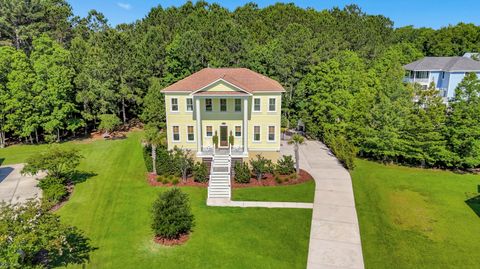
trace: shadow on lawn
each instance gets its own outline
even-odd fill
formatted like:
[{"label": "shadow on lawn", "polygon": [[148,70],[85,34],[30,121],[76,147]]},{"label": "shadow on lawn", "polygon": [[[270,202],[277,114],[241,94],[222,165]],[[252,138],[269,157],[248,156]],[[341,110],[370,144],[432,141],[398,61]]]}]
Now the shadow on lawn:
[{"label": "shadow on lawn", "polygon": [[77,171],[72,178],[71,182],[74,184],[76,184],[84,182],[88,179],[97,175],[96,173],[90,172],[81,171]]},{"label": "shadow on lawn", "polygon": [[476,214],[479,218],[480,216],[480,185],[478,185],[477,188],[477,194],[474,194],[473,198],[472,195],[468,195],[472,198],[467,199],[465,202]]}]

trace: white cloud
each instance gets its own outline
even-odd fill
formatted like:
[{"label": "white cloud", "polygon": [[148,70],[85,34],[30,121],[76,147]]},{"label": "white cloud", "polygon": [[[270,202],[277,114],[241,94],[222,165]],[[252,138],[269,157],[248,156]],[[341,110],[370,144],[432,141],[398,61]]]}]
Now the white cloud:
[{"label": "white cloud", "polygon": [[130,4],[126,3],[117,2],[117,6],[118,6],[123,9],[126,10],[130,10],[132,7]]}]

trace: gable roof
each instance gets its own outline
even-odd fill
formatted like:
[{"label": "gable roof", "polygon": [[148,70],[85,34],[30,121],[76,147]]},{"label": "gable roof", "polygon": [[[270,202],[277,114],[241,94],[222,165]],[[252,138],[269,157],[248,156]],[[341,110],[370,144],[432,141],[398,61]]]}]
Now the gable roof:
[{"label": "gable roof", "polygon": [[467,57],[455,56],[457,57],[427,57],[408,64],[403,66],[406,70],[417,71],[449,71],[447,72],[456,71],[480,71],[480,62]]},{"label": "gable roof", "polygon": [[200,90],[213,83],[222,80],[235,86],[244,91],[249,93],[258,92],[285,92],[284,88],[276,81],[272,79],[246,68],[205,68],[167,87],[162,90],[162,92],[194,92]]}]

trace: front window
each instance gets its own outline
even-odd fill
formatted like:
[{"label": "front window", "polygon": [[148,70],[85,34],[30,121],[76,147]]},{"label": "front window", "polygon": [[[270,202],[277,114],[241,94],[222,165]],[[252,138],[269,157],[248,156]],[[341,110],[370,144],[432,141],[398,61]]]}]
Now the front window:
[{"label": "front window", "polygon": [[268,140],[271,141],[275,141],[275,126],[269,126],[268,133]]},{"label": "front window", "polygon": [[227,100],[225,99],[220,99],[220,111],[225,112],[227,111]]},{"label": "front window", "polygon": [[180,141],[180,137],[179,126],[173,126],[173,141]]},{"label": "front window", "polygon": [[259,98],[254,98],[254,111],[259,112],[261,109],[261,101],[260,103],[261,99]]},{"label": "front window", "polygon": [[416,71],[415,74],[415,78],[418,79],[425,79],[429,77],[429,72],[427,71]]},{"label": "front window", "polygon": [[241,135],[241,126],[235,126],[235,135],[236,137],[240,137]]},{"label": "front window", "polygon": [[205,99],[205,110],[208,111],[212,111],[212,99],[208,98],[209,99]]},{"label": "front window", "polygon": [[213,133],[213,127],[211,126],[206,126],[206,136],[208,137],[212,137]]},{"label": "front window", "polygon": [[276,110],[276,99],[274,98],[270,98],[269,101],[269,111],[271,112],[275,112]]},{"label": "front window", "polygon": [[190,141],[194,141],[194,127],[192,126],[188,126],[187,129],[187,140]]},{"label": "front window", "polygon": [[240,112],[241,110],[241,99],[235,99],[235,112]]},{"label": "front window", "polygon": [[253,141],[257,141],[256,142],[260,141],[260,126],[254,126],[254,136]]},{"label": "front window", "polygon": [[186,111],[193,111],[193,99],[191,98],[187,98],[186,101]]},{"label": "front window", "polygon": [[172,98],[171,101],[171,110],[174,111],[178,111],[178,99],[176,98]]}]

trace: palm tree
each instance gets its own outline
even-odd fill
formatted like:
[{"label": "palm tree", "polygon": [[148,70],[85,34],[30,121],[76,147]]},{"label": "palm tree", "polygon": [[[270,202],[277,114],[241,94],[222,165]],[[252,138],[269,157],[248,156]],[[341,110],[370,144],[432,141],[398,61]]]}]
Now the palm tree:
[{"label": "palm tree", "polygon": [[300,171],[299,164],[299,146],[302,144],[304,144],[304,137],[298,134],[293,134],[293,135],[288,142],[289,144],[293,144],[294,146],[295,157],[296,165],[296,172],[298,175]]},{"label": "palm tree", "polygon": [[155,175],[157,174],[156,165],[156,152],[157,146],[162,146],[166,145],[166,136],[165,132],[163,132],[156,126],[152,124],[147,124],[145,127],[145,142],[151,146],[152,169],[152,171]]}]

